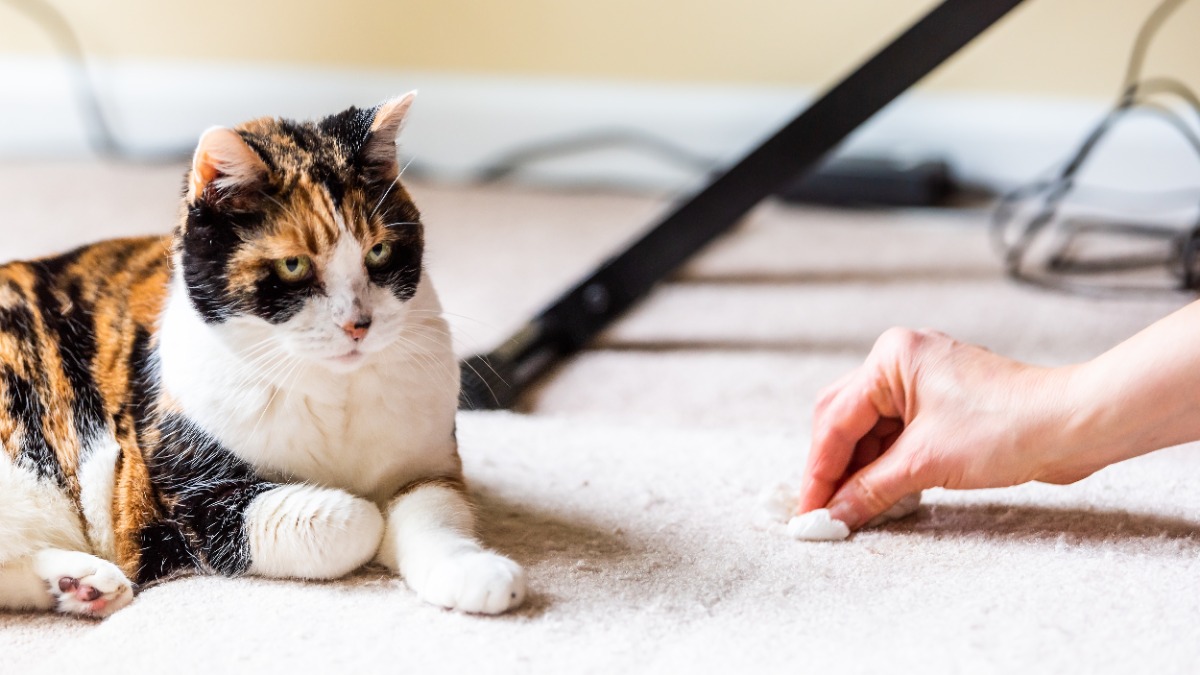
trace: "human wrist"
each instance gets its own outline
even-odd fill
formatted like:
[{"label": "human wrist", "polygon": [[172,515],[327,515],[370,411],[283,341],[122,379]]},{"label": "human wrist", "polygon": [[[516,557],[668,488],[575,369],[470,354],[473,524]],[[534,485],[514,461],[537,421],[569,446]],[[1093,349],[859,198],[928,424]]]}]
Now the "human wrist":
[{"label": "human wrist", "polygon": [[1083,363],[1047,369],[1053,384],[1044,388],[1046,398],[1043,403],[1051,413],[1051,426],[1041,447],[1035,480],[1059,484],[1075,482],[1108,465],[1153,449],[1140,447],[1141,441],[1137,438],[1138,426],[1123,409],[1125,402],[1115,385],[1110,366],[1100,358]]},{"label": "human wrist", "polygon": [[1104,390],[1091,385],[1093,364],[1089,363],[1036,369],[1034,375],[1037,394],[1034,404],[1039,409],[1037,435],[1030,444],[1032,473],[1031,480],[1054,483],[1070,483],[1088,475],[1100,467],[1092,467],[1098,455],[1096,451],[1110,440],[1109,431],[1098,421],[1108,419],[1104,397],[1097,393]]}]

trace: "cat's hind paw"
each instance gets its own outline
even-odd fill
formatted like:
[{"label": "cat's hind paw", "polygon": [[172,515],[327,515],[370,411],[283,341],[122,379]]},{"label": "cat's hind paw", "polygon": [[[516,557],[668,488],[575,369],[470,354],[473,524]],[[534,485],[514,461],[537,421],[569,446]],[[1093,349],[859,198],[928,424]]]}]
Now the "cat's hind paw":
[{"label": "cat's hind paw", "polygon": [[526,580],[523,568],[508,558],[492,552],[475,550],[446,557],[434,564],[421,584],[410,584],[423,600],[450,609],[469,613],[490,614],[499,614],[518,607],[524,600],[526,592]]},{"label": "cat's hind paw", "polygon": [[71,551],[50,550],[39,553],[36,562],[37,573],[47,582],[49,592],[54,599],[57,611],[92,618],[105,618],[131,603],[134,596],[133,585],[118,567],[107,561],[86,553]]}]

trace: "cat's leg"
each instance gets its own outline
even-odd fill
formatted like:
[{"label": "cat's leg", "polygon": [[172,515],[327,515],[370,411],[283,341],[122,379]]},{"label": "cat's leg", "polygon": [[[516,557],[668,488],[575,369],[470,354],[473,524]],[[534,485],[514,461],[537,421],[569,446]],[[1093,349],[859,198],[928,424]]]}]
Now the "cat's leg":
[{"label": "cat's leg", "polygon": [[473,535],[474,517],[460,481],[446,479],[420,482],[401,492],[389,505],[386,516],[387,526],[378,557],[378,561],[399,573],[422,600],[444,607],[472,613],[498,614],[519,606],[524,600],[526,585],[524,570],[512,560],[483,548]]},{"label": "cat's leg", "polygon": [[0,607],[19,610],[24,609],[56,610],[63,613],[96,618],[106,617],[129,604],[133,598],[133,585],[114,564],[87,553],[57,549],[45,549],[32,555],[13,560],[0,567]]},{"label": "cat's leg", "polygon": [[343,576],[367,563],[378,551],[384,527],[383,516],[374,504],[343,491],[306,485],[284,485],[262,493],[249,503],[245,516],[245,534],[250,558],[248,573],[261,576],[315,579],[331,579]]},{"label": "cat's leg", "polygon": [[172,510],[172,518],[189,533],[206,568],[228,576],[252,575],[278,578],[329,579],[341,577],[369,562],[377,552],[384,527],[382,514],[375,504],[340,490],[301,484],[277,484],[261,481],[229,485],[209,479],[199,489],[187,491]]},{"label": "cat's leg", "polygon": [[42,478],[27,468],[8,460],[0,449],[0,608],[18,610],[50,610],[95,617],[106,616],[128,604],[133,598],[133,586],[118,567],[107,561],[82,551],[90,548],[81,516],[68,494],[58,485]]}]

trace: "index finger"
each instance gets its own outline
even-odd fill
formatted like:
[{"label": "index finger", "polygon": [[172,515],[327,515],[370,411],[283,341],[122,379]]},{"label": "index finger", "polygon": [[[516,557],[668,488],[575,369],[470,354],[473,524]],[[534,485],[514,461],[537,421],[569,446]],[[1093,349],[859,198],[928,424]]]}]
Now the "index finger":
[{"label": "index finger", "polygon": [[799,512],[803,513],[825,506],[845,476],[853,457],[857,443],[874,428],[881,416],[870,394],[871,373],[863,366],[852,373],[823,410],[819,410],[814,420],[812,443],[806,466],[805,476],[799,502]]}]

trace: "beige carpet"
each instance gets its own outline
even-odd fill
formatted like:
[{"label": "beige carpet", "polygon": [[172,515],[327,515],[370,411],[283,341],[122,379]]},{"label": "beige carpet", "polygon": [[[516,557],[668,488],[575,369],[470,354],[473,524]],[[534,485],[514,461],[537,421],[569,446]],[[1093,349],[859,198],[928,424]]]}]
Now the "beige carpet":
[{"label": "beige carpet", "polygon": [[[371,570],[336,584],[194,578],[149,589],[128,609],[102,624],[38,615],[0,615],[0,672],[174,673],[465,672],[924,672],[1194,672],[1200,662],[1200,457],[1195,448],[1173,449],[1111,468],[1071,487],[1033,485],[1002,491],[930,493],[915,518],[838,543],[800,544],[749,527],[761,487],[796,471],[805,450],[809,410],[816,390],[861,359],[877,334],[890,325],[930,326],[1042,364],[1086,359],[1179,305],[1179,301],[1088,301],[1020,289],[1001,279],[984,237],[982,212],[859,213],[766,206],[606,335],[596,347],[556,372],[522,403],[523,413],[463,414],[459,425],[466,470],[483,505],[485,538],[528,567],[533,594],[526,608],[500,619],[463,616],[423,606],[397,581]],[[430,232],[430,262],[464,352],[486,348],[661,209],[663,201],[629,196],[415,186]],[[4,258],[49,252],[87,239],[163,230],[171,226],[180,169],[49,165],[0,167],[0,242]]]}]

